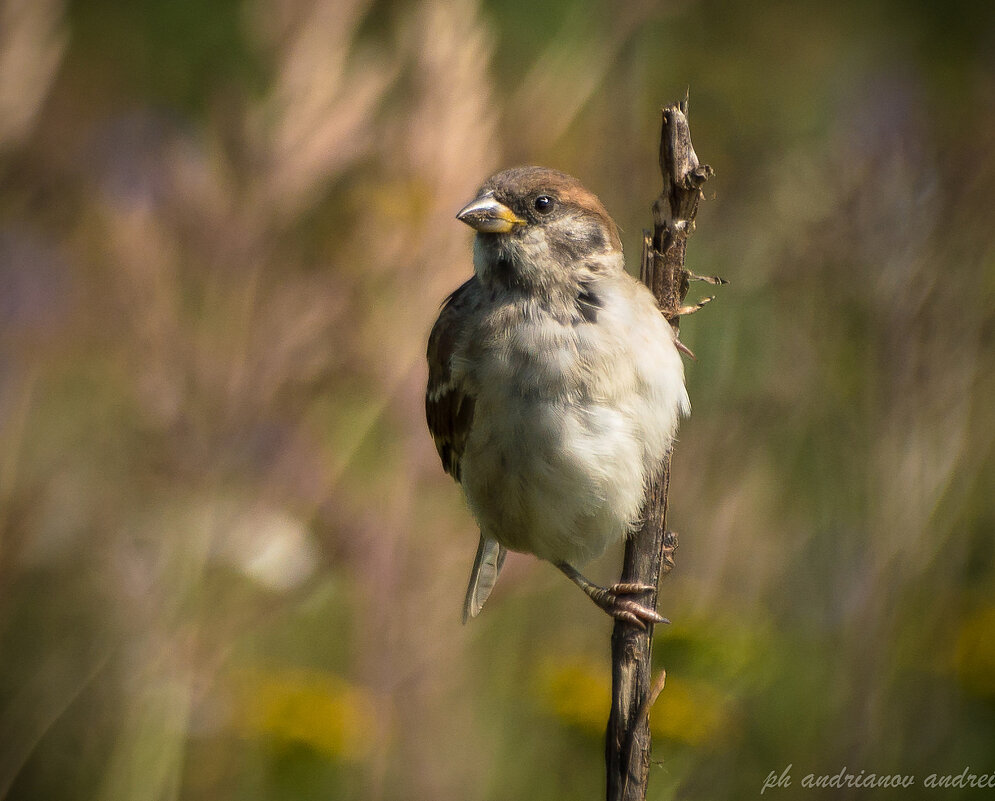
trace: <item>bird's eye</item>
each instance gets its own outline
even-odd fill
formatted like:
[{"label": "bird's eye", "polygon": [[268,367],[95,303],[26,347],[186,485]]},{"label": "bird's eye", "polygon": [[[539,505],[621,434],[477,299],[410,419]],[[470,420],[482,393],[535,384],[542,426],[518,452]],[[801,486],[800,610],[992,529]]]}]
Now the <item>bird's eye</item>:
[{"label": "bird's eye", "polygon": [[533,204],[535,209],[540,213],[543,214],[549,213],[554,207],[554,200],[552,197],[545,195],[541,195],[536,197]]}]

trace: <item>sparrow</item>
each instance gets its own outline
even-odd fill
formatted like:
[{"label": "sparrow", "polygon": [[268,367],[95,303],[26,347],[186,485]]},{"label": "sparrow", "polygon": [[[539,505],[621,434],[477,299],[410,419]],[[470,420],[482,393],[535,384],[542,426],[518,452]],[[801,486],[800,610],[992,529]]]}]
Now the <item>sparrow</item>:
[{"label": "sparrow", "polygon": [[677,338],[649,289],[626,272],[618,228],[599,199],[575,178],[551,169],[529,165],[499,172],[484,183],[474,200],[459,211],[456,218],[474,229],[473,275],[446,299],[428,340],[427,422],[445,471],[460,485],[481,533],[463,608],[463,623],[479,614],[496,581],[508,550],[530,553],[555,565],[608,614],[642,627],[665,619],[634,598],[655,588],[626,582],[602,588],[577,570],[637,528],[649,482],[656,475],[674,439],[680,417],[691,412]]}]

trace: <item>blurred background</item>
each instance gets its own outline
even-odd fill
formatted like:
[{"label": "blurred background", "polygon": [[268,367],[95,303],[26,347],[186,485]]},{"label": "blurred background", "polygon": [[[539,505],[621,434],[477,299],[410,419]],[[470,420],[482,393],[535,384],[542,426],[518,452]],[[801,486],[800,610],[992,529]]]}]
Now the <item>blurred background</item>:
[{"label": "blurred background", "polygon": [[[463,628],[458,617],[478,534],[456,487],[442,471],[423,421],[424,344],[442,298],[469,274],[471,232],[453,216],[492,171],[519,163],[543,163],[577,175],[615,215],[632,265],[660,183],[656,162],[660,106],[691,94],[691,129],[699,157],[714,167],[688,255],[691,270],[731,280],[707,309],[684,321],[681,335],[699,359],[686,365],[694,415],[683,427],[674,462],[670,520],[682,543],[659,603],[674,624],[657,631],[654,659],[669,679],[655,710],[650,799],[737,799],[758,795],[765,778],[791,764],[793,798],[805,773],[916,774],[915,787],[872,797],[932,798],[925,775],[995,772],[995,12],[981,0],[757,3],[443,0],[0,0],[0,799],[597,799],[603,796],[602,736],[609,702],[609,620],[549,565],[514,555],[482,617]],[[618,574],[619,553],[586,571],[604,583]],[[979,790],[946,790],[944,798],[978,797]],[[714,290],[693,285],[691,301]]]}]

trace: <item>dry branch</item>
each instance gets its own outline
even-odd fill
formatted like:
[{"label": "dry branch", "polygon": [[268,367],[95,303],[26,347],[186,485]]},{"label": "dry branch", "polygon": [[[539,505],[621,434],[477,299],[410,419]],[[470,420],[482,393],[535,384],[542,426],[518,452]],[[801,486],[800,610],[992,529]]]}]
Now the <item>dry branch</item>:
[{"label": "dry branch", "polygon": [[[653,206],[654,234],[644,233],[641,279],[651,288],[668,320],[678,330],[680,316],[703,306],[683,306],[690,280],[699,279],[684,268],[686,240],[692,231],[703,184],[713,172],[707,165],[700,165],[691,143],[687,119],[688,98],[663,109],[660,154],[663,190]],[[613,671],[612,704],[606,736],[607,801],[642,801],[646,797],[650,760],[649,710],[664,683],[651,681],[652,624],[645,630],[619,620],[615,621],[611,644]],[[643,512],[643,527],[627,542],[620,581],[648,584],[657,589],[660,578],[674,566],[673,554],[677,547],[677,535],[666,528],[671,459],[669,452],[659,475],[651,485]],[[657,593],[652,591],[651,606],[656,607]]]}]

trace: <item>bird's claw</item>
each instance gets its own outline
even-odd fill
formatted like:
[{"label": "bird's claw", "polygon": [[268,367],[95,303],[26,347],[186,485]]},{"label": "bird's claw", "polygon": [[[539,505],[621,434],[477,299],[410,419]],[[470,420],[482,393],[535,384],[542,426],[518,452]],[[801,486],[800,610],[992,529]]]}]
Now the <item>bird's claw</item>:
[{"label": "bird's claw", "polygon": [[617,619],[627,622],[644,631],[650,623],[670,623],[653,609],[623,596],[655,592],[656,586],[638,582],[620,582],[606,588],[592,583],[567,562],[556,562],[557,567],[585,592],[601,609]]},{"label": "bird's claw", "polygon": [[650,585],[635,583],[619,583],[605,589],[603,594],[596,597],[592,596],[596,603],[606,612],[617,619],[627,622],[642,630],[646,629],[648,623],[661,624],[670,624],[669,620],[665,618],[649,607],[622,596],[647,592],[656,589]]}]

